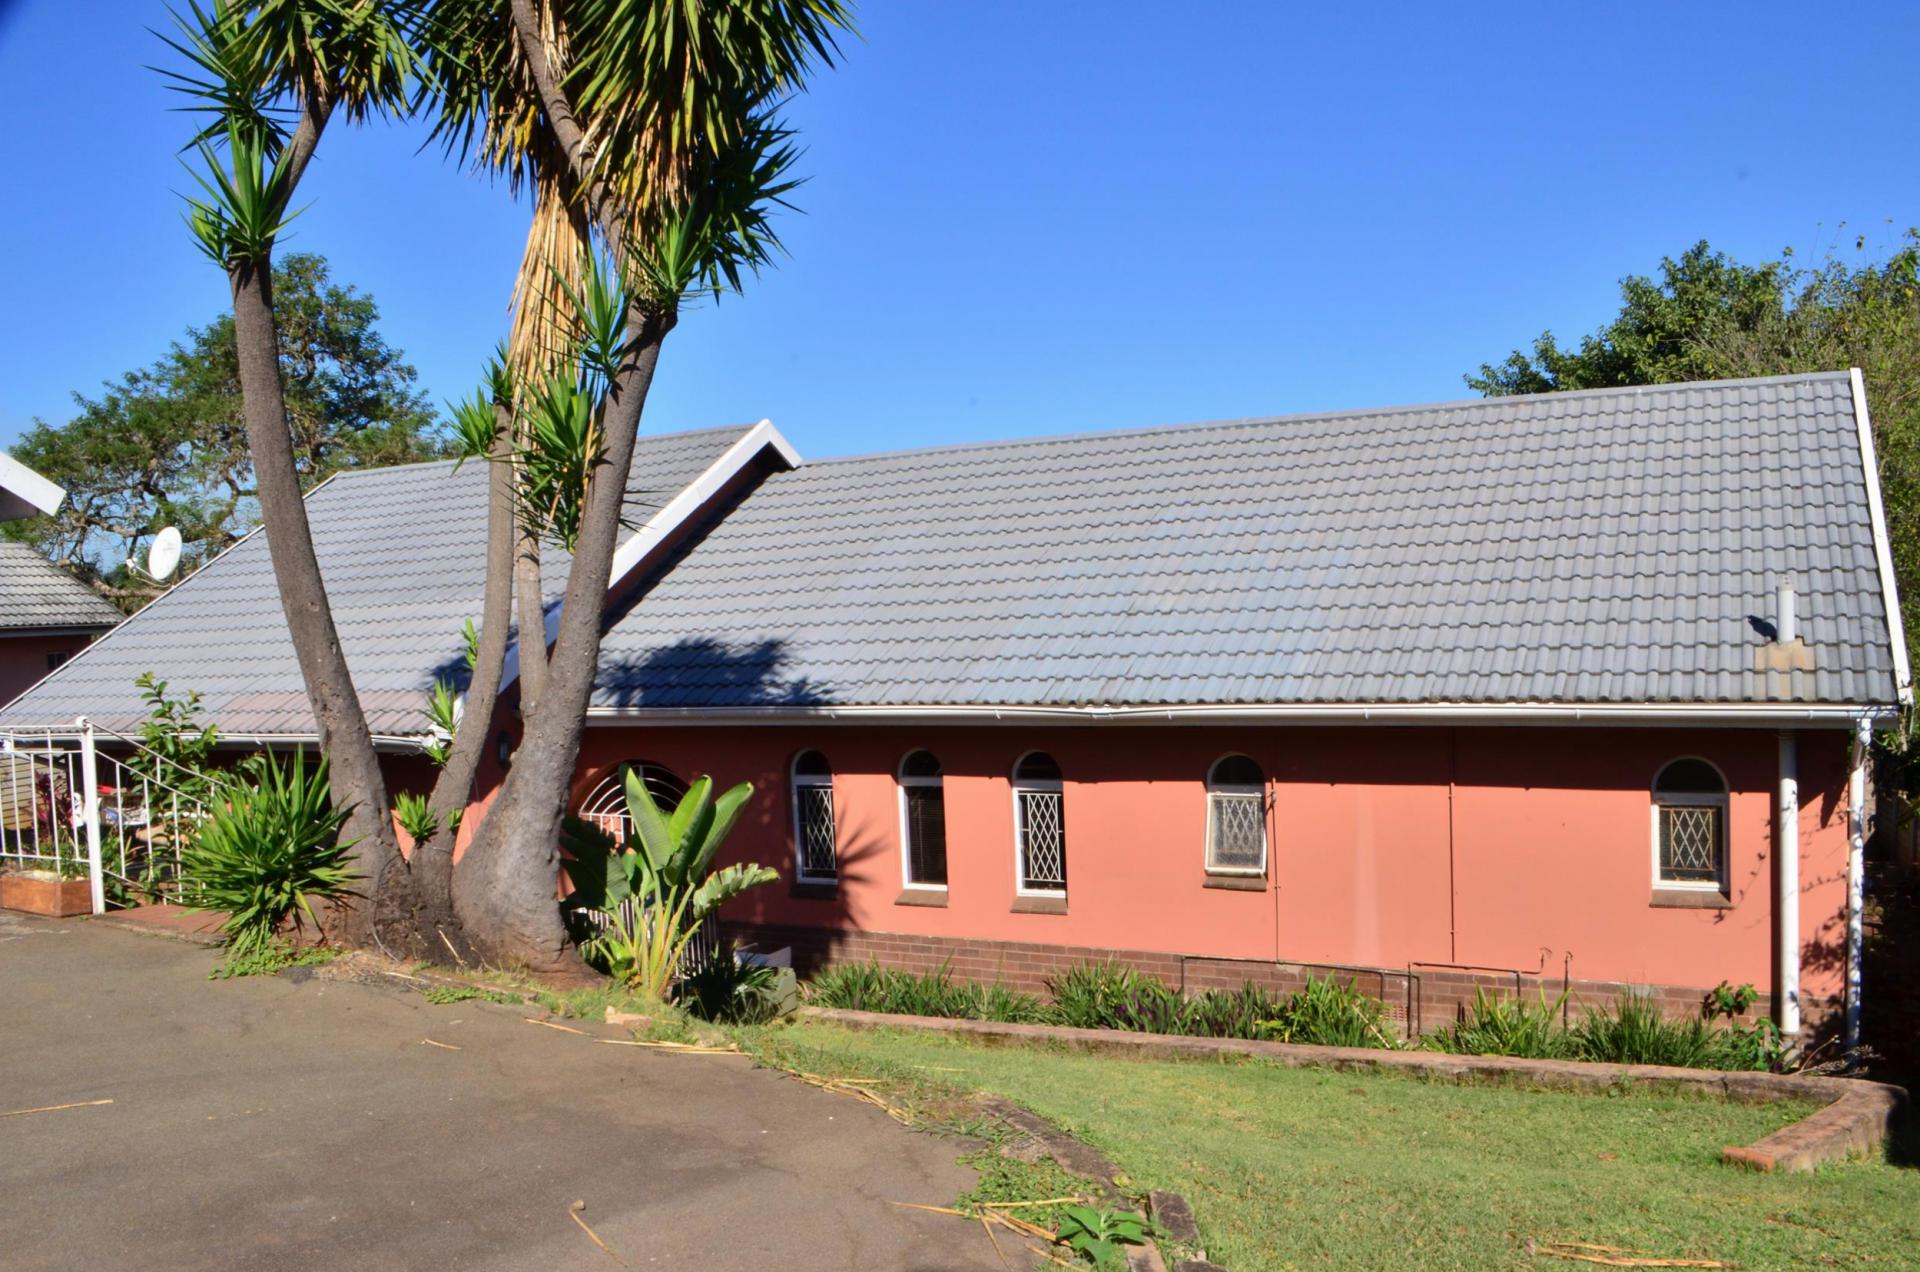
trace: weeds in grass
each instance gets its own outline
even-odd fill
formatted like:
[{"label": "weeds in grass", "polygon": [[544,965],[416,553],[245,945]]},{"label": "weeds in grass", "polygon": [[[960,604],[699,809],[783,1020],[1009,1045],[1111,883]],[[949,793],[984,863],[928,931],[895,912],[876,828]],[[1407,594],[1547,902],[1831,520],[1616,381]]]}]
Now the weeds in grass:
[{"label": "weeds in grass", "polygon": [[650,1015],[663,1010],[663,1004],[636,996],[622,986],[608,982],[601,984],[566,990],[536,989],[533,996],[535,1002],[555,1015],[577,1019],[604,1020],[609,1006],[619,1011]]},{"label": "weeds in grass", "polygon": [[292,967],[320,965],[338,957],[341,951],[335,947],[313,946],[297,951],[286,941],[275,937],[263,946],[242,952],[229,951],[228,959],[209,973],[209,979],[227,979],[260,975],[273,975]]},{"label": "weeds in grass", "polygon": [[525,995],[470,986],[448,985],[431,985],[420,991],[427,1002],[436,1005],[444,1005],[476,1000],[506,1005],[516,1005],[525,1003]]}]

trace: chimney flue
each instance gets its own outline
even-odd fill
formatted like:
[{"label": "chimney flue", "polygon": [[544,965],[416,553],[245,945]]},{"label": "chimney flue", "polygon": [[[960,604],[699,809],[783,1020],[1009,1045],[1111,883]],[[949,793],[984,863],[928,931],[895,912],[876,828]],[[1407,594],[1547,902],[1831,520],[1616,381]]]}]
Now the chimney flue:
[{"label": "chimney flue", "polygon": [[1780,644],[1789,644],[1797,639],[1797,619],[1795,590],[1790,582],[1782,582],[1778,590],[1776,630],[1776,641]]}]

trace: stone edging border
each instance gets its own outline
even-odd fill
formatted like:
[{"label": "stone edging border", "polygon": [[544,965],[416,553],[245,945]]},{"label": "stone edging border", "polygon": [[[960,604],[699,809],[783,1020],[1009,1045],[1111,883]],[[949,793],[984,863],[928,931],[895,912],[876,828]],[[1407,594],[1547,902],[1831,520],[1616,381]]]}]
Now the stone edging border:
[{"label": "stone edging border", "polygon": [[1870,1151],[1884,1142],[1909,1099],[1905,1088],[1866,1080],[1688,1069],[1666,1066],[1609,1064],[1334,1047],[900,1015],[807,1006],[802,1015],[855,1028],[898,1028],[959,1035],[990,1043],[1022,1045],[1047,1044],[1168,1059],[1247,1055],[1289,1067],[1394,1072],[1461,1082],[1507,1083],[1561,1091],[1599,1091],[1628,1083],[1693,1090],[1744,1103],[1803,1098],[1823,1105],[1813,1114],[1748,1146],[1723,1148],[1724,1162],[1765,1171],[1809,1171],[1819,1164]]}]

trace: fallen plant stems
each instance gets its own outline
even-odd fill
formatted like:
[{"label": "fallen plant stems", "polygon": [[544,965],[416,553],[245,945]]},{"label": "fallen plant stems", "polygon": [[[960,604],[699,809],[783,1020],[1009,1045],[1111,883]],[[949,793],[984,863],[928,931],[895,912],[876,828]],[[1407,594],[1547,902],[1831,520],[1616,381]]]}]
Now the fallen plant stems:
[{"label": "fallen plant stems", "polygon": [[12,1110],[0,1113],[0,1118],[10,1117],[114,1104],[114,1099],[102,1099]]},{"label": "fallen plant stems", "polygon": [[576,1200],[568,1206],[568,1213],[573,1220],[600,1249],[617,1262],[624,1263],[615,1252],[580,1216],[585,1207],[585,1200]]},{"label": "fallen plant stems", "polygon": [[1529,1252],[1567,1260],[1586,1262],[1600,1265],[1624,1267],[1724,1269],[1732,1266],[1725,1262],[1711,1259],[1672,1258],[1638,1255],[1617,1247],[1589,1243],[1569,1242],[1529,1243]]},{"label": "fallen plant stems", "polygon": [[586,1031],[550,1021],[536,1018],[523,1018],[524,1022],[587,1037]]},{"label": "fallen plant stems", "polygon": [[443,1042],[429,1038],[423,1038],[421,1043],[437,1048],[455,1051],[463,1049],[456,1045]]}]

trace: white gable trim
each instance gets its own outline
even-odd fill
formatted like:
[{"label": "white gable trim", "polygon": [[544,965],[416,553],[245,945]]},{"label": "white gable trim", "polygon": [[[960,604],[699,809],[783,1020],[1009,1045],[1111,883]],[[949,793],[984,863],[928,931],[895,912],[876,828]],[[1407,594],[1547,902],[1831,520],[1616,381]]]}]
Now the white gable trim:
[{"label": "white gable trim", "polygon": [[1861,368],[1855,367],[1849,369],[1852,400],[1872,528],[1872,532],[1899,698],[1903,704],[1911,703],[1913,695],[1909,659],[1878,473],[1875,446]]},{"label": "white gable trim", "polygon": [[[606,589],[611,592],[629,577],[658,547],[704,507],[764,451],[770,449],[791,469],[803,463],[800,454],[768,419],[764,419],[743,434],[702,473],[648,519],[631,537],[615,549]],[[517,681],[519,670],[519,648],[517,643],[506,651],[501,684],[502,692]],[[556,605],[546,613],[544,640],[549,647],[557,637],[563,605]]]},{"label": "white gable trim", "polygon": [[11,498],[0,499],[0,520],[17,520],[32,516],[35,512],[52,515],[66,497],[64,489],[32,469],[0,451],[0,491]]}]

